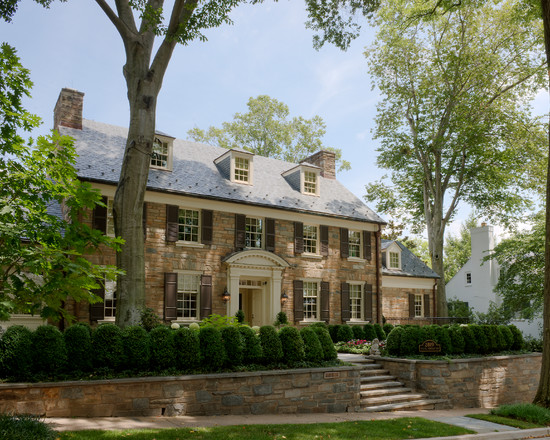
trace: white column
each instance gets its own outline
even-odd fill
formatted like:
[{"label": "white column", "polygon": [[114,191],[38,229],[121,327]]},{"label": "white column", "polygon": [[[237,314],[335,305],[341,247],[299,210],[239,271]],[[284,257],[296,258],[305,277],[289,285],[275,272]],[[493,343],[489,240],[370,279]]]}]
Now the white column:
[{"label": "white column", "polygon": [[272,274],[271,303],[271,313],[272,315],[271,320],[275,321],[276,316],[281,310],[281,304],[280,299],[281,301],[282,287],[282,269],[274,269]]},{"label": "white column", "polygon": [[239,302],[239,281],[240,275],[236,269],[230,267],[228,270],[228,278],[229,284],[228,288],[230,296],[230,300],[227,307],[227,316],[234,316],[238,310]]}]

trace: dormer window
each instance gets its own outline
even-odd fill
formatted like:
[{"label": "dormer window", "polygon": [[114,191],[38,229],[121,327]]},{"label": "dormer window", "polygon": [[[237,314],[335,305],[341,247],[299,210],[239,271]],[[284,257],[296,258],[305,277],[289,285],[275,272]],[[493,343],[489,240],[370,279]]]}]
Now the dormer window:
[{"label": "dormer window", "polygon": [[253,183],[253,160],[254,154],[248,152],[244,150],[237,150],[231,149],[226,152],[214,160],[215,165],[217,166],[221,174],[232,182],[236,183],[252,185]]},{"label": "dormer window", "polygon": [[151,156],[151,167],[160,169],[171,170],[172,168],[172,139],[164,138],[160,136],[155,136],[153,144],[153,148]]},{"label": "dormer window", "polygon": [[234,166],[234,180],[238,182],[249,183],[249,174],[250,164],[249,159],[242,157],[235,157]]},{"label": "dormer window", "polygon": [[316,195],[314,194],[317,194],[317,174],[314,172],[308,171],[304,171],[304,193]]},{"label": "dormer window", "polygon": [[387,254],[389,254],[389,268],[392,269],[399,269],[400,267],[400,260],[399,253],[397,252],[391,252],[391,251]]},{"label": "dormer window", "polygon": [[396,242],[391,242],[385,250],[384,263],[387,268],[393,270],[401,270],[402,266],[401,265],[401,249]]},{"label": "dormer window", "polygon": [[316,166],[308,164],[301,164],[281,174],[293,188],[305,195],[319,196],[320,192],[320,168]]}]

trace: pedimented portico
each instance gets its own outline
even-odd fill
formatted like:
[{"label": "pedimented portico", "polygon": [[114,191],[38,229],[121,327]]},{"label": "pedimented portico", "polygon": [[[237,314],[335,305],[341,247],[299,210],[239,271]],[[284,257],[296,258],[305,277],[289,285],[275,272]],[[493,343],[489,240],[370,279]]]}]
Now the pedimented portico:
[{"label": "pedimented portico", "polygon": [[276,317],[277,313],[281,311],[282,280],[283,271],[290,265],[287,261],[272,252],[258,249],[248,249],[230,255],[223,260],[227,267],[228,290],[230,295],[230,299],[227,304],[227,316],[234,316],[240,307],[245,313],[245,319],[252,325],[265,325],[272,324]]}]

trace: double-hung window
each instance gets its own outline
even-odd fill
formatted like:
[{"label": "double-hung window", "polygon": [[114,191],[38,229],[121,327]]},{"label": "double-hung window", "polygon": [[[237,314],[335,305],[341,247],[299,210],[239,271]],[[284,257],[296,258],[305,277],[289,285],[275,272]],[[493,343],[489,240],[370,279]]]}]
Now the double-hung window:
[{"label": "double-hung window", "polygon": [[114,222],[113,207],[114,201],[112,198],[108,198],[107,203],[107,208],[106,229],[106,234],[110,236],[115,236],[115,229]]},{"label": "double-hung window", "polygon": [[423,303],[423,295],[419,294],[415,294],[414,299],[414,311],[415,317],[423,317],[423,308],[424,310]]},{"label": "double-hung window", "polygon": [[363,320],[363,309],[364,305],[363,296],[363,288],[362,284],[349,284],[350,313],[350,320]]},{"label": "double-hung window", "polygon": [[318,227],[314,225],[303,225],[303,239],[304,253],[317,254],[319,249],[318,244]]},{"label": "double-hung window", "polygon": [[116,314],[116,280],[105,280],[104,288],[105,286],[104,295],[104,319],[110,319],[115,318]]},{"label": "double-hung window", "polygon": [[180,208],[178,218],[178,240],[188,242],[195,243],[199,243],[200,231],[200,224],[199,211],[197,210],[184,209]]},{"label": "double-hung window", "polygon": [[361,251],[361,231],[348,230],[348,252],[349,257],[362,258]]},{"label": "double-hung window", "polygon": [[198,319],[198,305],[200,289],[200,275],[196,274],[178,273],[178,285],[176,303],[176,313],[178,318]]},{"label": "double-hung window", "polygon": [[304,320],[318,320],[319,304],[319,283],[314,281],[304,281],[303,286],[303,306]]},{"label": "double-hung window", "polygon": [[249,174],[250,167],[250,163],[248,158],[240,157],[236,156],[234,160],[234,181],[248,183],[250,182],[250,172]]},{"label": "double-hung window", "polygon": [[390,250],[389,255],[389,268],[392,269],[399,269],[400,267],[400,256],[398,252],[391,252]]},{"label": "double-hung window", "polygon": [[152,167],[164,169],[170,169],[171,161],[170,155],[171,151],[170,144],[166,141],[161,140],[159,137],[154,137],[153,148],[151,156],[151,161],[150,163]]},{"label": "double-hung window", "polygon": [[245,246],[248,248],[263,248],[263,220],[258,218],[250,217],[246,217],[245,224]]},{"label": "double-hung window", "polygon": [[304,171],[304,193],[309,194],[317,194],[317,173],[309,171]]}]

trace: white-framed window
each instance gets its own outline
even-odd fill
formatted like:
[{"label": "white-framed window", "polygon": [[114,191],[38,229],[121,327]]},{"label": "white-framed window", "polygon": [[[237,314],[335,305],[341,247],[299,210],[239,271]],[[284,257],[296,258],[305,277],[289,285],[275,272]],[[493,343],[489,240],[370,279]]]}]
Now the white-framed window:
[{"label": "white-framed window", "polygon": [[115,237],[115,234],[114,218],[113,211],[114,201],[110,196],[107,200],[107,208],[106,229],[106,235]]},{"label": "white-framed window", "polygon": [[199,302],[200,294],[200,274],[192,273],[178,272],[178,287],[176,301],[176,313],[177,318],[190,319],[198,319]]},{"label": "white-framed window", "polygon": [[320,287],[320,283],[316,281],[303,281],[303,306],[304,320],[318,320],[319,305]]},{"label": "white-framed window", "polygon": [[423,295],[421,294],[415,294],[414,297],[414,316],[417,317],[423,317],[423,309],[424,311],[423,302]]},{"label": "white-framed window", "polygon": [[178,240],[181,241],[193,243],[199,243],[200,237],[200,213],[198,210],[194,210],[182,208],[180,208],[178,218]]},{"label": "white-framed window", "polygon": [[245,247],[250,248],[263,248],[263,219],[251,217],[246,217],[245,222]]},{"label": "white-framed window", "polygon": [[389,268],[392,269],[399,269],[400,267],[400,256],[399,252],[394,252],[390,251],[388,252]]},{"label": "white-framed window", "polygon": [[349,283],[349,289],[350,311],[350,320],[363,320],[363,309],[364,305],[363,292],[363,285],[359,284]]},{"label": "white-framed window", "polygon": [[154,168],[169,170],[171,170],[172,166],[172,142],[162,138],[158,136],[155,136],[153,143],[150,166]]},{"label": "white-framed window", "polygon": [[362,235],[361,231],[349,230],[348,233],[348,247],[349,257],[362,258]]},{"label": "white-framed window", "polygon": [[472,276],[471,272],[466,272],[466,284],[472,284]]},{"label": "white-framed window", "polygon": [[105,280],[104,288],[105,286],[104,295],[104,316],[105,320],[113,320],[116,315],[116,280]]},{"label": "white-framed window", "polygon": [[234,181],[244,183],[250,183],[250,160],[244,157],[236,156],[234,159],[234,173],[233,175]]},{"label": "white-framed window", "polygon": [[319,249],[318,242],[318,226],[314,225],[308,225],[304,224],[303,229],[303,239],[304,253],[317,254]]},{"label": "white-framed window", "polygon": [[304,193],[311,194],[317,194],[317,175],[315,172],[309,171],[304,171]]}]

